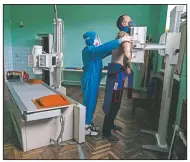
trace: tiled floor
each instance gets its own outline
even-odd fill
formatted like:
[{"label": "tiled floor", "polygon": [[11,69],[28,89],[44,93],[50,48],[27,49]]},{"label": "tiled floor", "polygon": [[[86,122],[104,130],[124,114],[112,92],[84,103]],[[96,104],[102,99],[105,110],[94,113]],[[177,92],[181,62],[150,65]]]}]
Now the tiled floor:
[{"label": "tiled floor", "polygon": [[[163,154],[147,151],[142,149],[141,146],[143,144],[150,144],[156,142],[151,137],[140,133],[140,129],[145,127],[142,121],[146,120],[146,113],[139,108],[136,109],[136,119],[133,119],[131,109],[132,105],[132,101],[127,100],[126,93],[126,89],[123,94],[123,97],[120,111],[117,117],[116,123],[123,128],[122,131],[112,132],[121,140],[117,143],[110,143],[106,140],[102,140],[101,136],[97,137],[86,137],[86,142],[81,145],[86,159],[166,159],[168,154]],[[18,140],[12,123],[9,112],[7,110],[11,105],[10,99],[7,88],[4,85],[4,159],[80,159],[80,152],[78,146],[74,144],[62,147],[54,146],[49,146],[26,152],[26,153],[22,152],[18,143]],[[102,107],[104,95],[104,90],[100,88],[96,111],[94,117],[94,123],[100,126],[100,129],[102,129],[103,119],[104,115],[101,109]],[[80,87],[74,86],[67,86],[67,95],[79,102],[82,103],[82,95]]]}]

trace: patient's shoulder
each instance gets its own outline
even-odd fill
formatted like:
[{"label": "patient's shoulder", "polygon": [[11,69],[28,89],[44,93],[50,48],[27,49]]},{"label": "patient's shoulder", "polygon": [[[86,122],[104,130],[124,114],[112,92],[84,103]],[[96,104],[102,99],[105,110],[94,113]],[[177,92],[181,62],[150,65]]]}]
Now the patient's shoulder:
[{"label": "patient's shoulder", "polygon": [[129,35],[129,34],[123,31],[120,31],[117,35],[117,39],[122,38],[125,34]]}]

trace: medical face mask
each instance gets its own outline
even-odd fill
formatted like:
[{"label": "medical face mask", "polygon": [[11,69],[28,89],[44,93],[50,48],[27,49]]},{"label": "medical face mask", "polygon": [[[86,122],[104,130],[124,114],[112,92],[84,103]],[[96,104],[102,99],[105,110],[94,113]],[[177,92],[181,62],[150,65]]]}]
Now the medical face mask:
[{"label": "medical face mask", "polygon": [[130,27],[135,27],[136,26],[135,21],[134,22],[133,20],[129,22],[128,25]]},{"label": "medical face mask", "polygon": [[130,34],[130,28],[125,26],[124,26],[120,28],[120,31],[123,31]]},{"label": "medical face mask", "polygon": [[94,41],[94,46],[100,46],[101,45],[101,41],[99,36],[96,36],[95,40]]},{"label": "medical face mask", "polygon": [[128,26],[124,26],[120,28],[121,31],[125,31],[126,33],[130,33],[131,28],[130,30],[130,28],[136,26],[135,22],[134,21],[130,21],[128,24]]}]

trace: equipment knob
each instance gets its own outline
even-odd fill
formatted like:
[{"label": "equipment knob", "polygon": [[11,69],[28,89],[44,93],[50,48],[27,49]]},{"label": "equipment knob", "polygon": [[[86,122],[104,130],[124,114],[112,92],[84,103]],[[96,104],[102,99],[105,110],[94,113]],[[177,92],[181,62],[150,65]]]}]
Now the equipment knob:
[{"label": "equipment knob", "polygon": [[180,52],[180,49],[176,49],[175,52],[176,54]]}]

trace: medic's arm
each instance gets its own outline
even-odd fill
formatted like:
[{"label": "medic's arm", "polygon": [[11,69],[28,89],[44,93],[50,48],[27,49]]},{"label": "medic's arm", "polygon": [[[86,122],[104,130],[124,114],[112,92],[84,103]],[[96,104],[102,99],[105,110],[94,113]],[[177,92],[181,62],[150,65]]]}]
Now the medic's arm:
[{"label": "medic's arm", "polygon": [[106,58],[106,57],[111,55],[112,54],[112,50],[111,52],[107,54],[107,55],[102,57],[102,59]]},{"label": "medic's arm", "polygon": [[106,57],[110,55],[111,55],[112,51],[113,50],[117,48],[120,44],[120,42],[117,38],[117,40],[114,40],[103,44],[92,49],[91,54],[91,59],[101,59]]}]

